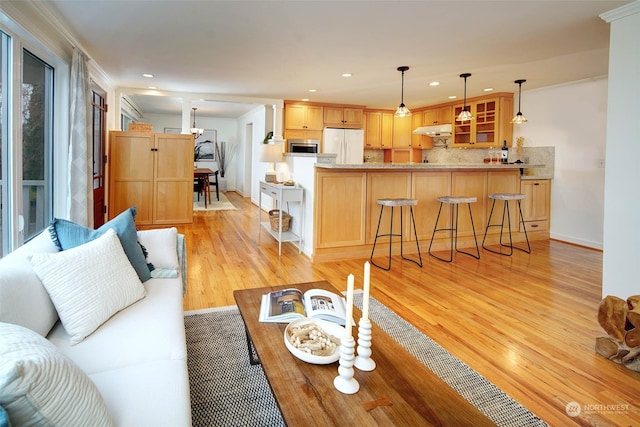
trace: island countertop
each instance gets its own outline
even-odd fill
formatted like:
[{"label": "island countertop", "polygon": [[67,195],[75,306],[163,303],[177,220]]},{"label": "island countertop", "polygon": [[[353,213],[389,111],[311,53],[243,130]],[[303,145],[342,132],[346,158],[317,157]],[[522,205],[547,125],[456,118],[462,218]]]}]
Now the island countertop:
[{"label": "island countertop", "polygon": [[[510,164],[470,163],[404,163],[400,164],[386,163],[378,163],[370,162],[361,164],[343,164],[321,163],[316,163],[316,168],[322,168],[338,170],[405,170],[409,169],[414,170],[501,170],[526,169],[532,169],[545,168],[545,165],[536,164],[514,163]],[[521,179],[551,179],[551,176],[532,174],[522,174]]]}]

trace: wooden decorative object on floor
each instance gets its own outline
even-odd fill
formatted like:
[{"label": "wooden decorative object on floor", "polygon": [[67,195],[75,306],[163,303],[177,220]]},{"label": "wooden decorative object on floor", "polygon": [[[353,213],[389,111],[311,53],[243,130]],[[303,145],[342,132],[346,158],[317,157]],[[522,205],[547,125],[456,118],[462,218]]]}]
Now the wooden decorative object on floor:
[{"label": "wooden decorative object on floor", "polygon": [[626,301],[614,296],[607,296],[601,302],[598,309],[598,321],[601,327],[610,335],[596,338],[596,349],[597,353],[619,364],[623,364],[629,369],[640,372],[640,296],[631,296]]}]

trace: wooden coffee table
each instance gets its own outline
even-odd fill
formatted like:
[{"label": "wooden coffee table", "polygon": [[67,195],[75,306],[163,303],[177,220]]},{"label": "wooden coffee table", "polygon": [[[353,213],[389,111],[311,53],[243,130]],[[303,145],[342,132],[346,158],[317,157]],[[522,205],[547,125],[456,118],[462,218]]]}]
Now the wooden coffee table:
[{"label": "wooden coffee table", "polygon": [[[320,288],[339,293],[328,281],[305,283],[234,291],[234,297],[244,321],[248,336],[252,343],[285,421],[289,426],[308,425],[363,425],[403,425],[410,426],[427,425],[476,426],[495,425],[490,420],[408,352],[376,325],[372,326],[372,357],[378,366],[373,372],[365,372],[355,369],[355,377],[360,385],[360,391],[351,395],[343,394],[334,388],[333,381],[337,374],[338,362],[328,365],[312,365],[295,358],[284,346],[284,323],[262,323],[258,321],[261,297],[271,291],[288,288],[297,288],[304,292],[309,289]],[[354,306],[354,319],[358,322],[361,312]],[[352,329],[357,335],[357,327]]]}]

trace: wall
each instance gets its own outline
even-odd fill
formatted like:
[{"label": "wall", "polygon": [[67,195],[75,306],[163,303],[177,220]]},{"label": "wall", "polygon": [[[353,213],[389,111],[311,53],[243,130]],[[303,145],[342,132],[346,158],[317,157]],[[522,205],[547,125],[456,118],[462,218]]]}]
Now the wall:
[{"label": "wall", "polygon": [[238,163],[239,183],[238,192],[245,197],[250,197],[253,202],[257,204],[259,189],[258,183],[264,176],[267,169],[266,165],[258,162],[259,156],[259,149],[265,136],[267,123],[271,120],[270,109],[262,105],[242,116],[238,120],[238,124],[241,135],[241,145],[236,159]]},{"label": "wall", "polygon": [[630,296],[640,294],[638,279],[640,275],[640,264],[637,259],[640,252],[640,224],[638,220],[640,209],[637,186],[640,181],[640,168],[637,163],[640,158],[640,120],[640,105],[637,98],[640,93],[640,80],[637,73],[640,68],[640,2],[637,1],[604,15],[603,19],[611,23],[607,128],[607,157],[604,235],[603,277],[602,296],[614,295],[625,299]]},{"label": "wall", "polygon": [[519,135],[525,138],[524,147],[547,146],[555,146],[555,166],[551,189],[551,225],[550,234],[552,238],[599,249],[603,249],[604,193],[604,181],[605,169],[601,167],[605,157],[607,110],[607,81],[603,79],[584,81],[522,92],[522,112],[530,122],[520,125],[514,125],[514,142]]}]

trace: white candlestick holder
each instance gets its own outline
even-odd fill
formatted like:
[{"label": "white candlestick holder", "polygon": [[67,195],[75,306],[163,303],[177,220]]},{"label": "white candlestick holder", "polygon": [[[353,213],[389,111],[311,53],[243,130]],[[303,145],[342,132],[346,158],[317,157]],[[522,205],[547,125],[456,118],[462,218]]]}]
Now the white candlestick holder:
[{"label": "white candlestick holder", "polygon": [[352,336],[345,338],[343,337],[341,341],[339,365],[338,370],[339,375],[334,380],[334,385],[337,390],[345,394],[355,394],[359,389],[359,384],[357,380],[353,378],[354,374],[353,364],[355,357],[354,358],[355,341]]},{"label": "white candlestick holder", "polygon": [[376,365],[375,361],[370,357],[372,353],[371,348],[372,342],[371,323],[369,319],[360,318],[359,322],[357,355],[354,362],[355,367],[362,371],[372,371],[375,369]]}]

